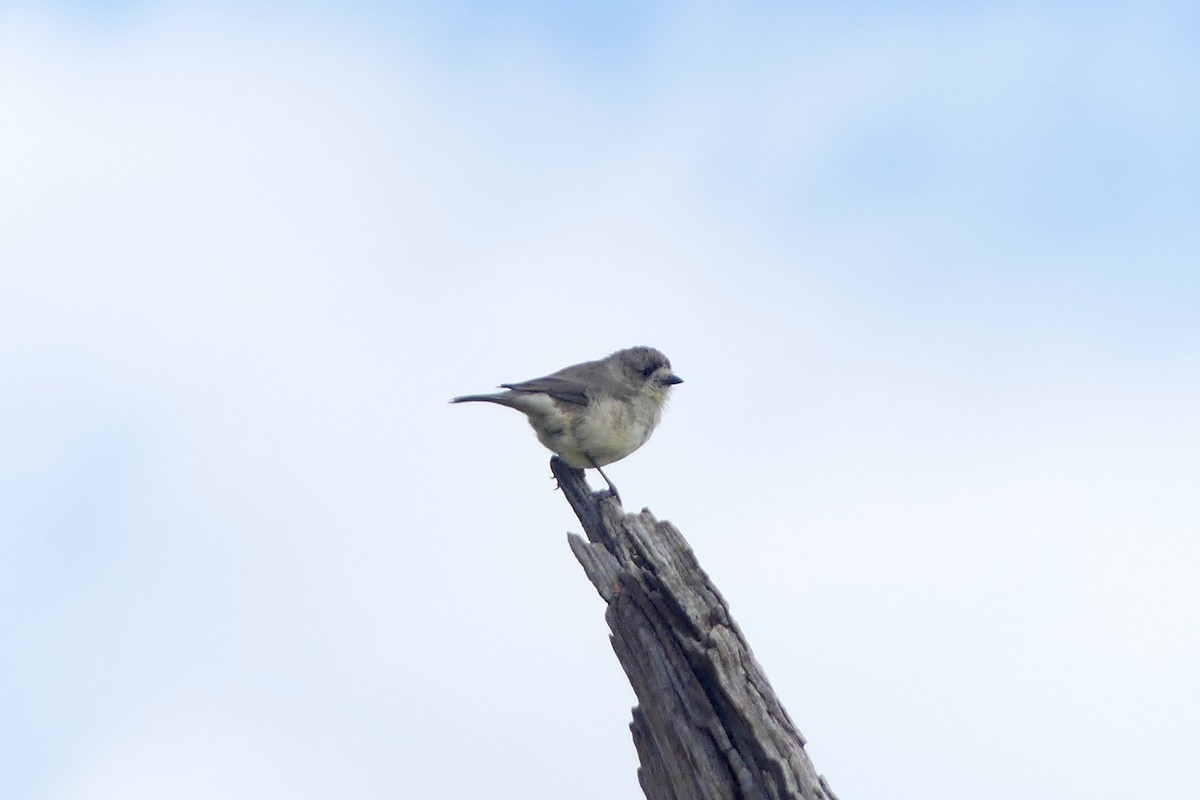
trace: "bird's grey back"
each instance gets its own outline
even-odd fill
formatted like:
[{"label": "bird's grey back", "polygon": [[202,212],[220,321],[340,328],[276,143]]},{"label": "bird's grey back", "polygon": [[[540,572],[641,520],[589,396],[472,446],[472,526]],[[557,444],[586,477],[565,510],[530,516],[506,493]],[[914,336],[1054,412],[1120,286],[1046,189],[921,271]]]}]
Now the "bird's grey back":
[{"label": "bird's grey back", "polygon": [[502,388],[525,393],[543,393],[562,401],[583,405],[587,403],[589,397],[604,395],[625,399],[636,393],[636,387],[621,379],[620,366],[610,357],[597,361],[585,362],[567,367],[549,375],[518,383],[501,384]]}]

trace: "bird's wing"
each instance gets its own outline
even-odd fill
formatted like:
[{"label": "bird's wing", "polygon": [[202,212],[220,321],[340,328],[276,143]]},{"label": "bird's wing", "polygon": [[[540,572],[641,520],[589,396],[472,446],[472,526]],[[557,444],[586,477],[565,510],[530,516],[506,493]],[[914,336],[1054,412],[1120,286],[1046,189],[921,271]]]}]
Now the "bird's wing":
[{"label": "bird's wing", "polygon": [[501,384],[501,387],[518,392],[543,393],[562,401],[583,405],[587,403],[587,385],[578,381],[556,375],[551,375],[520,383],[510,384]]},{"label": "bird's wing", "polygon": [[587,403],[588,397],[601,394],[623,398],[631,397],[635,392],[633,388],[624,385],[613,377],[611,373],[596,362],[590,362],[572,366],[546,376],[519,383],[500,385],[504,388],[519,392],[545,393],[558,400],[583,405]]}]

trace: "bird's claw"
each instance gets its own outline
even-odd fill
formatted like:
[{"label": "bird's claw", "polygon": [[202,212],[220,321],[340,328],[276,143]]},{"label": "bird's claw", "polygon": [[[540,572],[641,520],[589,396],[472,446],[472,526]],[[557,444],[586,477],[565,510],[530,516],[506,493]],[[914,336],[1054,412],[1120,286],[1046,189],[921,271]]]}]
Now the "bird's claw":
[{"label": "bird's claw", "polygon": [[601,468],[594,458],[590,458],[592,465],[597,471],[607,484],[608,490],[606,496],[610,496],[616,499],[619,506],[622,502],[618,490]]}]

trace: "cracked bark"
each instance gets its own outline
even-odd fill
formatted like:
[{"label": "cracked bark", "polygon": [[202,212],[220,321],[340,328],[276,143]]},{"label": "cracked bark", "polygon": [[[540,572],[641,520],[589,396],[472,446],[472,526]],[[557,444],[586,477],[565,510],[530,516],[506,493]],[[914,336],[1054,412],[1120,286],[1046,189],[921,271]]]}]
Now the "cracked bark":
[{"label": "cracked bark", "polygon": [[837,800],[823,777],[817,774],[804,748],[805,742],[775,694],[728,609],[725,600],[700,567],[688,543],[671,523],[656,520],[648,510],[628,515],[607,492],[592,494],[581,471],[573,469],[554,457],[550,467],[588,536],[568,535],[570,547],[607,606],[606,616],[614,650],[638,698],[630,728],[641,765],[637,775],[647,800]]}]

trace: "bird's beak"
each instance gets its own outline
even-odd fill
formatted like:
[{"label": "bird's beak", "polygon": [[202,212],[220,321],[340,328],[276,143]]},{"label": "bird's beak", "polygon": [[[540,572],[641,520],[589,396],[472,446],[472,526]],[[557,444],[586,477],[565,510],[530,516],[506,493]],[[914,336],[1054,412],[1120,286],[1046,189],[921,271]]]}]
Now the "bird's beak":
[{"label": "bird's beak", "polygon": [[662,379],[662,383],[665,385],[672,385],[681,384],[683,381],[683,379],[673,374],[672,374]]}]

